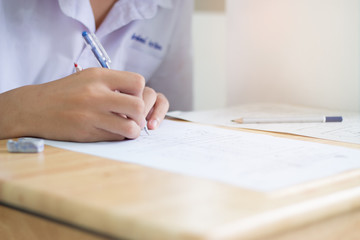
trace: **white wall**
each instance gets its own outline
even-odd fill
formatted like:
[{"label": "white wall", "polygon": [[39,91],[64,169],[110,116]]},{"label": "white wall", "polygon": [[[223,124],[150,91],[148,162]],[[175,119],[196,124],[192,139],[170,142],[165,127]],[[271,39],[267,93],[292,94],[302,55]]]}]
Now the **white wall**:
[{"label": "white wall", "polygon": [[227,0],[227,6],[228,48],[226,57],[228,82],[227,95],[227,103],[231,104],[264,101],[281,102],[336,109],[360,111],[360,76],[359,72],[360,62],[360,13],[360,0]]},{"label": "white wall", "polygon": [[226,17],[224,12],[199,11],[194,13],[193,18],[193,36],[194,58],[194,109],[199,110],[224,107],[226,100],[226,77],[225,73],[226,65],[226,43],[225,39],[226,33]]}]

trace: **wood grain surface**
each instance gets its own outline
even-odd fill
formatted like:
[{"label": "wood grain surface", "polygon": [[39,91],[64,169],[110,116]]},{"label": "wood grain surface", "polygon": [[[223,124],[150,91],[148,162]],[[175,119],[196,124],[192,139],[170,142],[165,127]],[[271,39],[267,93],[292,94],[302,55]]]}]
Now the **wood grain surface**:
[{"label": "wood grain surface", "polygon": [[[266,194],[213,181],[162,171],[133,164],[124,163],[47,146],[42,154],[13,154],[6,152],[6,140],[0,140],[0,202],[46,217],[45,219],[34,216],[34,220],[25,214],[4,206],[0,206],[0,234],[12,224],[18,224],[8,216],[15,215],[27,224],[18,231],[27,231],[29,222],[33,222],[34,226],[31,231],[48,231],[45,222],[71,232],[66,239],[77,239],[76,234],[90,235],[66,225],[62,226],[61,222],[77,227],[116,238],[135,239],[185,239],[189,240],[206,239],[285,239],[335,239],[339,239],[338,235],[346,232],[348,239],[359,237],[360,212],[360,169],[347,172],[317,181]],[[272,134],[276,135],[331,144],[360,148],[359,145],[339,143],[283,134]],[[102,239],[95,234],[87,239]],[[50,219],[56,220],[53,224]]]}]

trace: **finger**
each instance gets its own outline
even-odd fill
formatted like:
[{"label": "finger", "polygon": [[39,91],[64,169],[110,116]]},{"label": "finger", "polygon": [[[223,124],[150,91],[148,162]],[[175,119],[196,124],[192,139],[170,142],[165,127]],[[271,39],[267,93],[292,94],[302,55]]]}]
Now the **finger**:
[{"label": "finger", "polygon": [[156,102],[157,97],[157,93],[151,88],[147,87],[145,87],[143,94],[143,100],[145,104],[145,113],[144,117],[148,115],[151,110]]},{"label": "finger", "polygon": [[142,125],[145,120],[145,104],[142,98],[140,98],[130,95],[122,93],[117,92],[113,92],[110,97],[109,97],[105,100],[103,105],[108,107],[105,108],[107,112],[111,112],[126,116],[127,117],[133,119],[138,125]]},{"label": "finger", "polygon": [[169,108],[169,103],[167,99],[163,94],[159,93],[158,92],[156,102],[151,112],[151,115],[147,117],[148,121],[148,128],[151,130],[153,130],[157,128],[163,120]]},{"label": "finger", "polygon": [[78,134],[79,135],[65,136],[57,135],[56,137],[52,137],[52,139],[58,140],[78,142],[89,142],[108,141],[120,141],[125,139],[125,137],[124,136],[105,131],[106,130],[101,129],[97,129],[95,128],[87,134],[82,135]]},{"label": "finger", "polygon": [[145,86],[145,81],[144,77],[139,74],[130,72],[123,71],[119,71],[103,68],[90,68],[79,72],[82,74],[86,74],[90,76],[86,77],[92,79],[100,80],[113,91],[117,90],[121,92],[141,97]]},{"label": "finger", "polygon": [[141,131],[141,127],[133,120],[128,118],[124,118],[120,116],[115,114],[109,113],[109,114],[101,116],[101,119],[98,119],[96,124],[95,125],[96,128],[101,129],[107,132],[114,134],[123,136],[130,139],[134,139],[138,137],[139,136]]},{"label": "finger", "polygon": [[108,132],[102,129],[96,129],[93,134],[92,134],[90,139],[86,139],[85,142],[90,142],[107,141],[121,141],[125,139],[125,137],[121,135],[110,132]]}]

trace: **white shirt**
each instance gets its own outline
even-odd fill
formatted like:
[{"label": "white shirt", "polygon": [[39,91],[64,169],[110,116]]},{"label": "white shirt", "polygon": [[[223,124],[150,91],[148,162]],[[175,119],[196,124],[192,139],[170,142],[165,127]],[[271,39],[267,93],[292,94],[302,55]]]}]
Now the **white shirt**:
[{"label": "white shirt", "polygon": [[170,103],[170,110],[188,110],[192,108],[192,83],[191,28],[192,0],[121,0],[117,1],[100,27],[96,31],[94,18],[89,0],[0,0],[0,93],[25,85],[42,83],[58,79],[74,73],[74,61],[84,68],[100,66],[89,48],[85,48],[85,43],[81,35],[84,30],[94,32],[106,50],[112,61],[111,65],[112,69],[136,72],[144,76],[148,85],[157,91],[165,94]]}]

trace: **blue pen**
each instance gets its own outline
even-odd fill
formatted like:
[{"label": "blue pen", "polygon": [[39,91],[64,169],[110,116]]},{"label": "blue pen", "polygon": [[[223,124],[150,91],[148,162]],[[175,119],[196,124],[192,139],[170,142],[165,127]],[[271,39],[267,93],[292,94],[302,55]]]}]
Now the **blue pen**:
[{"label": "blue pen", "polygon": [[95,35],[86,31],[85,30],[82,34],[83,38],[84,38],[86,43],[90,46],[93,53],[100,64],[103,68],[107,68],[110,69],[110,65],[111,61],[108,55],[105,50],[100,43]]}]

